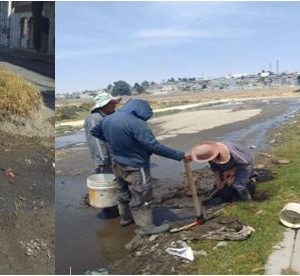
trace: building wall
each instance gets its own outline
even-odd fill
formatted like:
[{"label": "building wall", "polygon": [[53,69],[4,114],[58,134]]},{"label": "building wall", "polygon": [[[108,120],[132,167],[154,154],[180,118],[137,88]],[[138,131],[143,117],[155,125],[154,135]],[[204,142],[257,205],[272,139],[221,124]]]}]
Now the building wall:
[{"label": "building wall", "polygon": [[48,45],[48,49],[47,53],[49,54],[53,54],[54,56],[55,50],[55,2],[53,1],[45,1],[44,4],[44,9],[43,16],[47,18],[49,21],[49,32]]},{"label": "building wall", "polygon": [[0,45],[7,46],[9,46],[9,35],[10,31],[9,29],[10,27],[9,22],[9,18],[11,10],[11,1],[0,1]]},{"label": "building wall", "polygon": [[[33,29],[34,27],[31,7],[32,3],[31,1],[0,1],[0,45],[7,46],[13,48],[26,48],[34,50],[33,35]],[[42,13],[43,19],[43,25],[41,33],[41,47],[40,52],[54,55],[55,49],[55,1],[44,1]]]}]

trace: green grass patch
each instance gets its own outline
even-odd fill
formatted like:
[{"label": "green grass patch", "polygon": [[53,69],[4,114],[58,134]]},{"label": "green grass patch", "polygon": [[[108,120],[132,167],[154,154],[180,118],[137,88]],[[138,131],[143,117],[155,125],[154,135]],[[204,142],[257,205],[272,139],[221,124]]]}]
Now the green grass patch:
[{"label": "green grass patch", "polygon": [[192,248],[198,250],[202,249],[207,251],[208,257],[199,257],[193,264],[189,273],[194,274],[264,274],[264,268],[267,260],[272,251],[272,247],[277,243],[283,239],[283,235],[286,228],[279,223],[278,214],[285,204],[289,202],[300,202],[300,196],[300,117],[298,114],[297,123],[284,125],[281,130],[282,134],[282,141],[279,146],[272,149],[271,152],[275,159],[283,158],[292,161],[288,164],[279,166],[273,168],[273,172],[275,176],[273,180],[266,183],[261,183],[257,185],[257,193],[266,194],[267,198],[264,202],[237,203],[226,209],[224,216],[238,216],[246,223],[255,228],[256,232],[248,239],[244,241],[229,241],[227,246],[213,250],[213,247],[218,243],[217,241],[207,240],[196,241],[192,243]]}]

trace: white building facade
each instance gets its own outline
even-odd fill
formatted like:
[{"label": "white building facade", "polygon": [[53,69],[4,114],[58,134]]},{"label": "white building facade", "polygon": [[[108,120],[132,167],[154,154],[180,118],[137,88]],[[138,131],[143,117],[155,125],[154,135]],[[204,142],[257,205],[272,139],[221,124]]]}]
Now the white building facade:
[{"label": "white building facade", "polygon": [[[30,1],[0,1],[0,21],[1,25],[0,30],[1,34],[0,39],[0,45],[6,46],[12,48],[25,48],[53,55],[55,51],[55,1],[36,1],[35,3]],[[37,5],[41,8],[41,13],[39,18],[33,15],[33,5]],[[38,43],[34,41],[34,36],[38,36]]]}]

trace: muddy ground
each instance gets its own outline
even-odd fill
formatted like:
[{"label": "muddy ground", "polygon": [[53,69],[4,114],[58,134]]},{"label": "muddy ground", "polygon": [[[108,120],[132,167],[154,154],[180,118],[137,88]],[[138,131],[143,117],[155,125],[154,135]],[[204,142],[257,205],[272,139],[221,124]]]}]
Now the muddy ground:
[{"label": "muddy ground", "polygon": [[[182,248],[190,244],[191,240],[212,239],[221,241],[236,240],[244,240],[251,236],[252,232],[251,228],[248,229],[247,223],[242,221],[237,217],[218,217],[225,208],[229,208],[235,203],[223,203],[216,206],[207,205],[203,207],[203,212],[208,220],[205,224],[175,233],[168,233],[143,237],[137,235],[128,243],[125,246],[129,253],[121,259],[113,262],[107,268],[110,274],[189,274],[189,263],[191,262],[186,259],[172,256],[166,252],[166,248]],[[168,220],[172,229],[189,224],[195,221],[195,214],[193,202],[189,191],[183,183],[176,188],[163,189],[161,185],[157,184],[155,188],[156,202],[160,204],[154,207],[154,220],[156,224],[161,224],[164,220]],[[214,185],[214,178],[212,172],[207,168],[193,171],[196,186],[199,198],[203,200],[207,197],[212,190]],[[260,160],[264,163],[265,169],[256,169],[259,175],[257,185],[261,185],[264,181],[268,181],[273,177],[271,172],[268,168],[273,164],[264,158]],[[252,200],[257,201],[262,201],[267,199],[270,195],[257,193]],[[193,250],[195,258],[205,258],[207,252]]]},{"label": "muddy ground", "polygon": [[[57,167],[56,176],[56,273],[60,274],[73,273],[83,273],[88,270],[92,271],[101,268],[107,269],[109,273],[124,274],[140,274],[145,273],[160,274],[176,274],[185,272],[184,263],[178,262],[180,267],[173,267],[168,264],[175,263],[174,257],[163,253],[165,265],[154,257],[151,250],[143,257],[140,248],[130,253],[124,246],[134,238],[136,226],[133,224],[124,228],[120,227],[116,210],[109,214],[97,209],[87,207],[84,203],[84,199],[87,192],[86,183],[86,177],[91,174],[93,166],[81,132],[70,136],[60,137],[56,140],[57,151],[56,156]],[[266,155],[261,155],[272,142],[271,132],[279,126],[286,120],[292,120],[291,116],[299,109],[299,103],[294,100],[286,100],[262,101],[243,103],[234,106],[233,110],[259,108],[263,109],[260,114],[243,121],[225,125],[203,131],[196,134],[184,134],[167,138],[162,141],[166,145],[186,151],[203,139],[229,140],[249,146],[253,145],[252,151],[253,155],[260,156],[260,162],[265,164],[260,167],[260,181],[264,181],[270,178],[268,167],[269,159]],[[152,174],[157,180],[155,194],[157,204],[154,210],[154,218],[156,223],[160,223],[166,219],[172,224],[185,223],[193,220],[195,213],[191,197],[187,196],[184,180],[182,163],[154,156],[152,160]],[[196,164],[192,164],[193,169],[200,170],[199,183],[204,183],[208,190],[213,186],[213,179],[210,171]],[[168,129],[163,125],[154,125],[154,134],[159,135],[164,135],[168,133]],[[155,238],[148,245],[155,246],[161,239]],[[258,195],[256,200],[265,200],[269,195]],[[174,235],[174,240],[182,237]],[[216,107],[216,113],[218,108],[229,108],[228,107]],[[159,249],[164,252],[164,247]],[[201,190],[204,187],[197,187]]]},{"label": "muddy ground", "polygon": [[[54,152],[53,143],[44,139],[42,140],[13,136],[0,132],[0,191],[1,189],[0,199],[0,274],[53,274],[55,262],[54,253],[54,192],[55,170],[53,165],[54,159]],[[14,174],[5,174],[5,170]]]}]

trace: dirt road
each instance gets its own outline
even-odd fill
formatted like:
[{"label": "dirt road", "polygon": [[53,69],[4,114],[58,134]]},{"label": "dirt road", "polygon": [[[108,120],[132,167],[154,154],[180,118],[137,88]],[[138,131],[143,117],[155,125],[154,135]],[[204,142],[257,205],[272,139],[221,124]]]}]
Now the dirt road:
[{"label": "dirt road", "polygon": [[[70,136],[64,137],[56,141],[56,147],[61,149],[56,152],[57,169],[56,184],[56,273],[65,274],[69,272],[71,267],[72,273],[82,273],[87,270],[92,270],[105,267],[109,272],[119,274],[137,274],[142,273],[147,264],[145,259],[137,259],[136,263],[124,261],[124,256],[128,256],[128,251],[124,248],[125,244],[131,240],[134,235],[134,225],[124,228],[118,227],[119,220],[113,212],[109,216],[99,210],[87,207],[84,203],[84,198],[87,191],[86,186],[86,178],[93,168],[82,132]],[[165,138],[172,128],[170,121],[153,122],[154,133],[161,138],[163,143],[187,152],[196,144],[205,139],[229,140],[241,143],[248,147],[253,146],[253,156],[256,152],[265,150],[269,144],[268,137],[271,131],[284,121],[289,119],[300,107],[299,99],[279,99],[267,101],[254,101],[224,106],[211,107],[209,112],[201,112],[202,119],[212,119],[206,116],[213,110],[217,113],[222,114],[229,109],[231,113],[240,111],[259,110],[259,111],[237,121],[233,119],[220,124],[221,117],[216,116],[212,123],[215,127],[193,133],[185,126],[190,124],[188,119],[184,127],[177,129],[178,135],[173,135]],[[173,222],[193,216],[194,212],[191,204],[191,200],[184,195],[183,186],[183,167],[181,163],[159,157],[153,155],[152,162],[152,175],[158,179],[155,191],[158,203],[165,203],[170,200],[167,205],[163,205],[155,211],[155,221],[160,222],[166,219]],[[189,112],[195,112],[199,109],[192,111],[184,111],[175,115],[182,114],[180,120],[184,121],[189,116]],[[210,174],[202,173],[204,182],[208,184],[213,182]],[[171,271],[171,267],[163,266],[161,272],[169,274],[173,274],[181,271]],[[178,214],[174,205],[182,205]],[[172,204],[172,197],[180,197]],[[193,164],[193,169],[199,169],[199,165]],[[195,125],[191,125],[192,129],[195,132]]]}]

